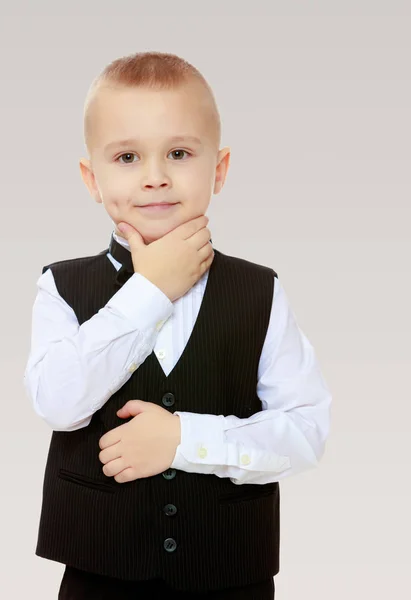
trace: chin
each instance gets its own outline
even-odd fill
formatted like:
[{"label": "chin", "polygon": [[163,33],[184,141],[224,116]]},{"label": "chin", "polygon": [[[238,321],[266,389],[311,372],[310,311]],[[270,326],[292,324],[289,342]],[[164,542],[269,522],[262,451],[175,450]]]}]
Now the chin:
[{"label": "chin", "polygon": [[175,229],[183,223],[180,219],[179,221],[175,222],[160,222],[148,224],[136,224],[135,227],[140,233],[144,239],[148,242],[154,241],[163,237]]},{"label": "chin", "polygon": [[146,228],[148,229],[142,228],[138,230],[140,234],[143,238],[146,244],[151,243],[163,237],[175,228],[173,227],[165,227],[161,229],[156,227],[156,230]]}]

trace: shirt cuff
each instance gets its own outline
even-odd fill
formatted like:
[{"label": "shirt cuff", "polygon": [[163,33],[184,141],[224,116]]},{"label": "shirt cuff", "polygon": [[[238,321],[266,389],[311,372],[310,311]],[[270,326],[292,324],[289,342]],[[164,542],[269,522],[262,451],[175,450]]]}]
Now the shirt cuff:
[{"label": "shirt cuff", "polygon": [[171,467],[177,469],[192,472],[212,474],[217,467],[226,463],[226,448],[224,428],[224,416],[182,412],[177,411],[173,414],[180,416],[181,430],[181,441],[178,447]]},{"label": "shirt cuff", "polygon": [[173,312],[173,305],[169,298],[156,286],[149,280],[139,273],[134,273],[129,279],[112,297],[106,305],[105,309],[112,310],[123,315],[129,321],[133,324],[135,328],[141,331],[156,329],[158,332]]},{"label": "shirt cuff", "polygon": [[180,416],[181,430],[181,439],[171,467],[183,471],[204,474],[214,474],[220,477],[231,477],[234,483],[252,482],[256,477],[260,479],[268,474],[279,473],[289,470],[291,466],[289,457],[279,455],[256,446],[251,447],[240,442],[229,442],[226,437],[226,430],[230,425],[230,418],[222,415],[213,415],[183,412],[177,411],[173,414]]}]

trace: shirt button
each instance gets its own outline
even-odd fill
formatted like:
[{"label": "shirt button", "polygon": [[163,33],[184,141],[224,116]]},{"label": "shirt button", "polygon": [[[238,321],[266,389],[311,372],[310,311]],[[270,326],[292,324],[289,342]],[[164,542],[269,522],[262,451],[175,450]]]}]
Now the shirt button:
[{"label": "shirt button", "polygon": [[160,330],[164,324],[165,321],[162,320],[160,321],[156,324],[156,330],[159,331],[160,331]]},{"label": "shirt button", "polygon": [[203,447],[201,447],[198,451],[198,456],[201,458],[205,458],[207,455],[207,449]]},{"label": "shirt button", "polygon": [[132,373],[137,369],[137,365],[134,363],[132,363],[129,367],[128,371],[131,373]]},{"label": "shirt button", "polygon": [[165,350],[160,350],[157,352],[157,356],[160,360],[165,358],[166,354]]},{"label": "shirt button", "polygon": [[241,456],[241,464],[246,465],[250,464],[251,460],[249,456],[246,454],[245,454]]}]

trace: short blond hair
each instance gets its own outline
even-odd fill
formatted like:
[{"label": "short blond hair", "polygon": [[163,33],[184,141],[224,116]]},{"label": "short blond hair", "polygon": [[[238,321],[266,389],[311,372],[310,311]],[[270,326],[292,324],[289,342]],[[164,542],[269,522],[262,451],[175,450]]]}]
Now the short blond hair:
[{"label": "short blond hair", "polygon": [[207,81],[197,68],[184,59],[174,54],[158,52],[140,52],[118,58],[106,66],[103,70],[93,81],[89,89],[84,106],[84,137],[87,148],[90,137],[91,124],[90,109],[93,99],[97,94],[99,88],[104,86],[144,87],[156,90],[168,90],[175,89],[189,82],[196,81],[204,88],[207,97],[211,121],[215,130],[216,142],[219,148],[221,137],[221,120],[213,92]]}]

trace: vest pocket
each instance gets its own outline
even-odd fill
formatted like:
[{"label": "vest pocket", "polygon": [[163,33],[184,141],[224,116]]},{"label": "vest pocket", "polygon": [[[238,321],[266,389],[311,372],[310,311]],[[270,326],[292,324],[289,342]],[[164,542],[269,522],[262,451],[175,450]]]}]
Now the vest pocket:
[{"label": "vest pocket", "polygon": [[111,493],[115,493],[116,491],[113,485],[100,481],[96,480],[85,475],[72,472],[62,468],[60,468],[58,475],[59,478],[75,484],[76,484],[101,491]]},{"label": "vest pocket", "polygon": [[278,486],[279,485],[275,482],[261,485],[257,484],[243,484],[237,487],[234,491],[224,494],[219,497],[219,504],[229,504],[246,501],[249,501],[274,495]]}]

